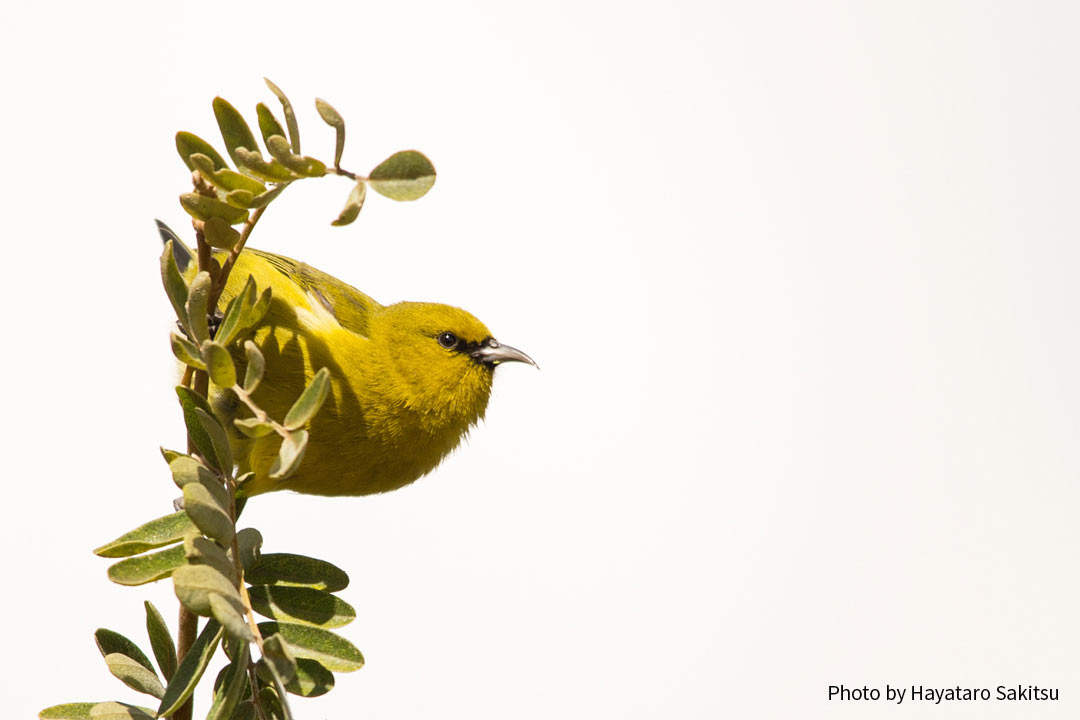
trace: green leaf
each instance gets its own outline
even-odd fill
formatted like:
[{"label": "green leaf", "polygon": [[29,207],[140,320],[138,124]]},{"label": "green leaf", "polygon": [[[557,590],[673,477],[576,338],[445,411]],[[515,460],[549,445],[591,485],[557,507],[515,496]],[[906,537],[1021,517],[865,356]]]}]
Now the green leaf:
[{"label": "green leaf", "polygon": [[334,675],[318,661],[306,658],[298,658],[296,662],[296,670],[294,678],[284,685],[286,690],[293,694],[304,697],[317,697],[325,694],[334,688]]},{"label": "green leaf", "polygon": [[300,145],[300,139],[297,122],[294,111],[290,102],[280,88],[268,79],[263,78],[269,88],[281,102],[288,129],[292,152],[298,154],[301,152]]},{"label": "green leaf", "polygon": [[262,555],[260,562],[247,572],[247,581],[253,585],[264,585],[308,587],[329,592],[334,592],[347,588],[349,581],[348,575],[342,570],[329,562],[301,555],[286,553],[270,553]]},{"label": "green leaf", "polygon": [[314,158],[292,154],[288,141],[283,137],[274,135],[267,139],[267,147],[275,160],[292,172],[305,177],[320,177],[326,174],[326,165]]},{"label": "green leaf", "polygon": [[244,346],[247,360],[247,365],[243,387],[246,392],[253,393],[258,386],[263,376],[265,369],[265,360],[263,355],[255,343],[249,340],[244,342]]},{"label": "green leaf", "polygon": [[247,670],[250,658],[250,649],[246,643],[241,646],[239,655],[230,664],[223,668],[219,676],[221,683],[215,690],[211,708],[207,716],[207,720],[234,720],[234,712],[250,685],[248,681]]},{"label": "green leaf", "polygon": [[132,586],[140,585],[162,579],[170,576],[174,570],[184,564],[184,549],[180,544],[164,551],[128,558],[114,564],[107,569],[109,580],[121,585]]},{"label": "green leaf", "polygon": [[181,662],[175,674],[166,688],[164,697],[157,713],[158,717],[166,717],[173,714],[190,696],[203,674],[222,636],[223,630],[215,620],[209,620],[205,627]]},{"label": "green leaf", "polygon": [[246,323],[247,316],[253,309],[256,299],[257,292],[253,276],[249,275],[243,290],[234,297],[230,301],[224,313],[222,321],[215,336],[215,340],[227,348],[239,334]]},{"label": "green leaf", "polygon": [[182,385],[176,388],[183,410],[185,423],[191,443],[199,454],[208,464],[215,465],[216,458],[213,441],[204,428],[197,413],[202,408],[191,403],[192,397],[198,397],[205,405],[205,399]]},{"label": "green leaf", "polygon": [[102,656],[106,657],[111,654],[121,654],[128,657],[146,669],[153,672],[153,666],[148,658],[134,642],[117,632],[100,627],[95,633],[95,642]]},{"label": "green leaf", "polygon": [[189,170],[194,171],[196,167],[190,156],[197,154],[202,154],[211,160],[214,169],[223,169],[228,167],[224,160],[211,145],[192,133],[180,131],[176,136],[176,149]]},{"label": "green leaf", "polygon": [[199,422],[199,418],[195,414],[195,409],[200,408],[205,412],[214,412],[206,402],[206,398],[183,385],[176,385],[176,395],[180,402],[180,407],[184,409],[184,423],[187,427],[192,444],[205,459],[207,455],[213,458],[214,450],[214,445]]},{"label": "green leaf", "polygon": [[274,116],[271,110],[265,104],[260,102],[256,107],[259,127],[264,141],[269,137],[273,135],[286,136],[286,132]]},{"label": "green leaf", "polygon": [[173,252],[173,241],[171,240],[166,243],[161,259],[161,271],[164,287],[176,314],[183,327],[190,331],[186,307],[188,298],[188,288],[177,266]]},{"label": "green leaf", "polygon": [[427,193],[435,182],[436,174],[433,166],[428,158],[418,151],[410,150],[396,153],[373,169],[368,177],[373,189],[385,196],[398,201],[410,201],[418,199]]},{"label": "green leaf", "polygon": [[211,488],[215,486],[222,488],[224,494],[224,488],[217,476],[208,468],[196,459],[187,455],[180,455],[170,463],[170,470],[175,484],[182,490],[184,486],[191,482],[199,482]]},{"label": "green leaf", "polygon": [[91,708],[99,703],[85,702],[79,703],[69,703],[52,706],[44,709],[39,713],[38,718],[41,720],[89,720]]},{"label": "green leaf", "polygon": [[254,200],[255,194],[245,190],[234,190],[227,193],[224,200],[231,206],[239,208],[250,208],[251,204]]},{"label": "green leaf", "polygon": [[266,187],[262,182],[242,174],[226,168],[220,169],[215,168],[212,159],[200,153],[191,156],[191,161],[208,182],[224,192],[239,190],[244,190],[256,195],[265,191]]},{"label": "green leaf", "polygon": [[345,126],[344,121],[340,114],[329,103],[317,97],[315,101],[317,111],[326,123],[335,128],[336,134],[336,144],[334,160],[334,167],[339,169],[345,141]]},{"label": "green leaf", "polygon": [[202,344],[202,356],[211,380],[216,385],[222,388],[231,388],[236,384],[237,378],[235,365],[229,352],[224,346],[217,342],[208,340]]},{"label": "green leaf", "polygon": [[209,594],[215,593],[243,608],[237,590],[225,576],[208,565],[193,565],[189,564],[178,568],[173,572],[174,590],[178,599],[194,613],[208,617],[211,613]]},{"label": "green leaf", "polygon": [[274,586],[259,585],[247,588],[253,609],[265,616],[275,620],[300,623],[329,629],[343,626],[355,619],[355,610],[351,605],[327,592],[306,587]]},{"label": "green leaf", "polygon": [[229,516],[227,509],[222,507],[215,495],[207,486],[197,482],[190,482],[183,487],[184,509],[198,528],[206,535],[227,545],[231,543],[234,532],[233,523]]},{"label": "green leaf", "polygon": [[159,699],[164,695],[164,689],[154,670],[149,670],[133,659],[121,653],[112,653],[105,656],[105,661],[111,673],[131,689],[150,695]]},{"label": "green leaf", "polygon": [[345,206],[339,215],[337,219],[332,222],[332,226],[342,226],[350,224],[355,220],[363,206],[366,196],[366,183],[362,181],[358,181],[351,190]]},{"label": "green leaf", "polygon": [[[260,702],[270,716],[276,720],[286,717],[282,702],[277,690],[273,685],[261,687],[259,693]],[[261,663],[256,667],[261,667]]]},{"label": "green leaf", "polygon": [[185,555],[189,563],[206,565],[215,569],[235,586],[238,579],[235,566],[222,547],[212,540],[198,535],[189,535],[184,542]]},{"label": "green leaf", "polygon": [[281,444],[278,455],[270,469],[269,477],[276,480],[282,480],[288,478],[299,468],[306,450],[309,435],[307,430],[297,430],[284,439]]},{"label": "green leaf", "polygon": [[152,710],[148,708],[122,703],[109,701],[95,704],[90,711],[89,717],[93,720],[153,720],[155,716]]},{"label": "green leaf", "polygon": [[330,374],[328,369],[324,367],[317,372],[288,412],[284,421],[284,426],[290,430],[297,430],[311,420],[322,406],[330,390]]},{"label": "green leaf", "polygon": [[206,370],[205,364],[201,358],[197,347],[187,339],[174,332],[170,334],[170,343],[172,351],[177,360],[185,364],[198,370]]},{"label": "green leaf", "polygon": [[233,421],[238,430],[248,437],[255,438],[264,437],[274,432],[274,428],[272,424],[253,417],[244,419],[238,418]]},{"label": "green leaf", "polygon": [[263,539],[261,534],[256,528],[245,528],[237,531],[237,544],[242,566],[246,574],[261,560],[261,547],[263,543]]},{"label": "green leaf", "polygon": [[176,648],[168,627],[157,608],[149,601],[145,601],[144,605],[146,613],[146,625],[149,638],[154,655],[163,676],[167,683],[175,673],[177,664],[176,655]]},{"label": "green leaf", "polygon": [[204,222],[204,237],[206,241],[211,247],[226,250],[231,250],[236,244],[240,237],[240,233],[236,230],[227,222],[219,217],[211,217]]},{"label": "green leaf", "polygon": [[288,185],[288,183],[278,185],[271,189],[263,193],[252,198],[252,200],[246,206],[251,209],[257,209],[265,206],[283,192]]},{"label": "green leaf", "polygon": [[262,632],[262,625],[259,625],[260,634],[264,636],[263,651],[263,660],[273,672],[283,683],[287,683],[295,676],[296,666],[296,660],[288,644],[280,633],[267,634]]},{"label": "green leaf", "polygon": [[227,151],[235,163],[240,164],[236,152],[237,148],[243,148],[257,153],[258,147],[252,132],[240,113],[229,103],[221,97],[216,97],[213,102],[213,108]]},{"label": "green leaf", "polygon": [[192,340],[197,346],[209,339],[208,318],[208,300],[212,282],[208,272],[202,271],[197,274],[191,283],[187,299],[186,312],[189,322],[188,329]]},{"label": "green leaf", "polygon": [[243,606],[240,600],[233,601],[215,592],[209,592],[208,596],[211,615],[222,625],[228,635],[242,641],[249,642],[255,639],[243,615]]},{"label": "green leaf", "polygon": [[244,149],[237,149],[238,165],[255,176],[267,182],[282,183],[288,183],[298,177],[292,173],[284,166],[276,160],[267,161],[257,152],[248,151]]},{"label": "green leaf", "polygon": [[191,522],[184,512],[177,512],[145,523],[110,542],[97,548],[93,552],[100,557],[113,558],[128,557],[178,542],[183,539],[184,535],[191,527]]},{"label": "green leaf", "polygon": [[245,330],[254,327],[260,323],[269,309],[272,297],[271,292],[271,288],[267,286],[260,295],[253,308],[245,320]]},{"label": "green leaf", "polygon": [[159,449],[161,453],[167,464],[171,464],[176,458],[180,457],[184,454],[177,451],[165,448],[162,445]]},{"label": "green leaf", "polygon": [[225,430],[213,414],[197,407],[194,412],[196,418],[212,443],[213,458],[205,458],[219,470],[225,473],[231,473],[233,466],[233,459],[229,442]]},{"label": "green leaf", "polygon": [[180,195],[180,203],[186,212],[197,219],[205,221],[213,217],[220,217],[231,225],[239,224],[247,221],[248,213],[246,209],[235,207],[217,199],[194,193],[185,193]]},{"label": "green leaf", "polygon": [[358,649],[347,640],[332,632],[319,628],[289,623],[264,622],[257,625],[261,634],[266,637],[280,632],[295,657],[316,660],[331,671],[348,672],[360,669],[364,663],[363,657]]}]

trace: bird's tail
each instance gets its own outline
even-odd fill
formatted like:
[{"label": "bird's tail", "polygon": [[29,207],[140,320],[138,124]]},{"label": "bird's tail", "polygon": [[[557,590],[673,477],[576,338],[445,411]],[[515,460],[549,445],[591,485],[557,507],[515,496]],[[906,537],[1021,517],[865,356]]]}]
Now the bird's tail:
[{"label": "bird's tail", "polygon": [[161,220],[155,219],[161,241],[167,244],[171,239],[174,258],[181,272],[185,272],[194,259],[194,254],[190,248],[182,241],[178,235]]}]

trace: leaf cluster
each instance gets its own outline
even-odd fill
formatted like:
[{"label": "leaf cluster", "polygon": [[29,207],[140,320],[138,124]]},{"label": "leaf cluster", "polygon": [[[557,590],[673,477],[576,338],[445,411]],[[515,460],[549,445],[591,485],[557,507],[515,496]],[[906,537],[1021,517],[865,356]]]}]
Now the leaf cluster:
[{"label": "leaf cluster", "polygon": [[[191,717],[191,698],[216,651],[223,650],[229,662],[216,676],[207,720],[290,720],[289,695],[312,697],[331,691],[336,673],[354,671],[363,666],[363,656],[351,642],[333,631],[355,619],[355,609],[335,594],[349,585],[347,573],[324,560],[288,553],[262,554],[263,536],[259,530],[237,524],[245,502],[243,490],[253,473],[239,473],[229,439],[232,429],[250,437],[280,436],[280,450],[269,475],[276,480],[290,477],[302,463],[309,436],[307,428],[331,392],[329,370],[318,370],[281,420],[270,417],[252,398],[266,371],[265,357],[251,337],[271,306],[271,291],[250,278],[221,311],[218,302],[230,272],[263,211],[291,182],[335,173],[355,181],[336,226],[353,222],[363,205],[367,186],[396,201],[414,200],[424,195],[434,183],[435,171],[427,157],[412,149],[393,154],[364,177],[341,168],[346,126],[339,113],[324,100],[315,100],[319,116],[336,131],[336,147],[332,164],[301,154],[298,126],[292,104],[275,84],[265,81],[282,106],[284,127],[264,103],[257,104],[258,127],[268,156],[263,155],[249,126],[233,106],[220,97],[212,105],[231,166],[208,142],[186,131],[176,134],[176,149],[192,173],[193,191],[180,196],[181,205],[194,219],[198,268],[186,271],[193,255],[170,229],[160,226],[167,241],[159,263],[163,285],[175,313],[177,329],[169,335],[172,353],[185,367],[182,383],[175,388],[187,433],[187,452],[161,449],[172,480],[181,493],[176,512],[150,520],[94,550],[98,556],[117,560],[106,570],[110,581],[131,587],[170,578],[182,610],[177,639],[153,603],[144,602],[147,637],[154,661],[132,640],[110,629],[98,629],[94,637],[109,671],[128,688],[158,701],[156,709],[114,701],[69,703],[45,708],[38,717],[54,720]],[[238,397],[252,415],[229,423],[210,401],[209,383]],[[196,617],[206,618],[197,630]]]}]

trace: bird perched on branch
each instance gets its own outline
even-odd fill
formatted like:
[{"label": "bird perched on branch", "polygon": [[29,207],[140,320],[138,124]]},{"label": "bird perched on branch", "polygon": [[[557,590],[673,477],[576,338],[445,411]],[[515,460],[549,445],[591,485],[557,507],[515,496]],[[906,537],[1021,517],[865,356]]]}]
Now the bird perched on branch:
[{"label": "bird perched on branch", "polygon": [[[271,287],[271,306],[251,337],[265,357],[265,377],[251,398],[273,418],[282,419],[315,372],[326,366],[331,376],[329,396],[310,424],[310,439],[298,472],[281,481],[269,477],[281,441],[275,434],[253,439],[236,432],[230,438],[239,471],[256,473],[242,491],[247,496],[283,489],[318,495],[365,495],[398,489],[433,470],[485,414],[496,366],[509,362],[536,363],[525,353],[496,341],[489,330],[470,313],[455,307],[435,303],[403,302],[384,306],[345,283],[302,262],[246,247],[239,255],[221,295],[220,308],[241,291],[250,275],[260,289]],[[251,415],[231,392],[219,391],[210,398],[216,412],[227,421]],[[190,275],[195,274],[191,254],[167,227],[159,225],[163,239],[172,239],[178,265]]]}]

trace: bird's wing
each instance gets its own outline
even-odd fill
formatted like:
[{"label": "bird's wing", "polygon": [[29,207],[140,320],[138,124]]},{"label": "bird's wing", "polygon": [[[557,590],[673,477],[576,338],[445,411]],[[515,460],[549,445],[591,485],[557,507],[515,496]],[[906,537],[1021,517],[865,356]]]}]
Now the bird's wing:
[{"label": "bird's wing", "polygon": [[246,247],[244,253],[252,253],[262,259],[309,295],[319,301],[324,308],[331,313],[342,327],[362,336],[368,336],[368,329],[371,315],[381,307],[377,302],[358,290],[336,278],[304,263],[282,256]]}]

